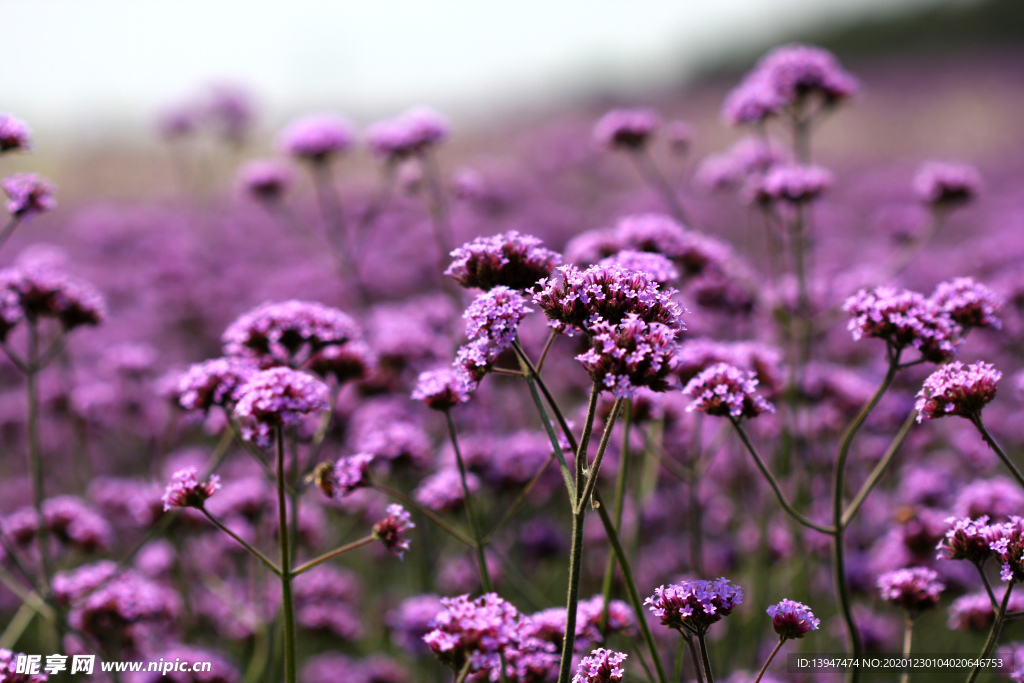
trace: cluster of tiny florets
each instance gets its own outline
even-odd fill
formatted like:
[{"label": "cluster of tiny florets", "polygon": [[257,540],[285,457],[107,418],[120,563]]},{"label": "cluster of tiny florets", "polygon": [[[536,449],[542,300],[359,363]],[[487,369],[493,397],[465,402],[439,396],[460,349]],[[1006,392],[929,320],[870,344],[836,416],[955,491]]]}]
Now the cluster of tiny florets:
[{"label": "cluster of tiny florets", "polygon": [[264,365],[294,365],[310,359],[317,352],[329,346],[341,345],[361,337],[361,330],[351,317],[338,309],[309,301],[290,300],[282,302],[267,302],[244,314],[234,321],[221,336],[225,355],[252,358]]},{"label": "cluster of tiny florets", "polygon": [[576,357],[599,386],[619,398],[631,398],[640,387],[647,387],[655,391],[664,391],[672,386],[671,370],[678,346],[677,341],[678,331],[660,323],[646,323],[636,314],[631,313],[620,323],[615,325],[602,321],[592,324],[590,337],[592,345],[588,351]]},{"label": "cluster of tiny florets", "polygon": [[863,289],[846,300],[842,308],[852,316],[848,326],[855,340],[870,337],[884,339],[895,351],[911,347],[917,349],[926,361],[938,363],[948,360],[955,354],[963,336],[963,328],[951,317],[950,313],[919,293],[908,290],[898,290],[888,287],[877,287],[873,289]]},{"label": "cluster of tiny florets", "polygon": [[693,400],[686,410],[702,412],[715,416],[724,416],[734,418],[754,418],[766,412],[774,412],[774,406],[755,392],[759,381],[753,372],[744,372],[731,365],[724,363],[718,363],[701,372],[690,380],[683,389],[683,393]]},{"label": "cluster of tiny florets", "polygon": [[0,271],[0,341],[23,319],[34,323],[41,318],[55,318],[66,332],[81,325],[96,325],[104,321],[106,314],[106,305],[102,296],[92,285],[51,268],[43,267],[13,267]]},{"label": "cluster of tiny florets", "polygon": [[462,316],[467,322],[466,331],[467,337],[471,340],[486,338],[500,351],[509,347],[515,339],[520,322],[533,310],[527,306],[527,298],[516,290],[503,286],[497,286],[475,298]]},{"label": "cluster of tiny florets", "polygon": [[975,519],[967,517],[960,518],[954,517],[949,517],[944,521],[951,526],[937,546],[939,559],[964,560],[980,565],[984,560],[991,556],[991,543],[1001,536],[1001,531],[999,525],[989,525],[989,516],[982,516]]},{"label": "cluster of tiny florets", "polygon": [[912,615],[916,615],[922,611],[936,606],[941,593],[946,587],[935,570],[924,567],[901,568],[878,576],[877,583],[882,599],[899,605]]},{"label": "cluster of tiny florets", "polygon": [[444,411],[461,404],[468,402],[477,385],[463,367],[453,366],[438,369],[425,371],[420,374],[411,396],[415,400],[422,401],[431,409]]},{"label": "cluster of tiny florets", "polygon": [[603,648],[598,648],[589,655],[581,659],[572,683],[611,683],[621,681],[625,672],[621,666],[628,655]]},{"label": "cluster of tiny florets", "polygon": [[767,608],[766,613],[772,617],[773,628],[780,637],[786,639],[804,638],[810,631],[819,629],[820,620],[816,618],[808,606],[796,601],[786,599]]},{"label": "cluster of tiny florets", "polygon": [[1012,515],[1007,523],[989,525],[988,535],[992,540],[989,546],[997,558],[1002,562],[1001,577],[1004,582],[1019,582],[1024,581],[1024,518]]},{"label": "cluster of tiny florets", "polygon": [[372,454],[366,453],[358,453],[350,456],[339,458],[337,462],[332,465],[328,463],[324,470],[318,476],[317,483],[320,488],[327,496],[337,499],[341,499],[356,490],[370,485],[369,476],[370,465],[376,457]]},{"label": "cluster of tiny florets", "polygon": [[297,425],[304,415],[328,409],[328,390],[325,384],[309,374],[283,367],[278,367],[254,373],[238,391],[239,397],[232,414],[241,424],[243,437],[265,446],[270,444],[273,428]]},{"label": "cluster of tiny florets", "polygon": [[377,522],[373,527],[372,533],[374,538],[383,543],[387,550],[399,558],[404,560],[404,554],[410,547],[411,541],[402,534],[416,526],[411,520],[411,514],[400,505],[392,504],[387,507],[387,517]]},{"label": "cluster of tiny florets", "polygon": [[423,152],[447,138],[450,133],[450,127],[446,119],[436,111],[425,107],[417,107],[394,119],[375,123],[366,129],[366,140],[371,152],[388,160],[397,161]]},{"label": "cluster of tiny florets", "polygon": [[743,601],[743,589],[724,578],[714,580],[695,580],[661,586],[655,590],[655,594],[645,600],[652,613],[661,620],[661,624],[678,629],[683,629],[695,635],[704,635],[712,624],[729,615],[734,607]]},{"label": "cluster of tiny florets", "polygon": [[939,283],[930,298],[935,303],[943,310],[949,313],[950,317],[965,329],[976,328],[1001,329],[1002,323],[997,314],[1004,304],[1003,300],[990,289],[968,277],[962,277]]},{"label": "cluster of tiny florets", "polygon": [[302,160],[317,163],[322,163],[328,160],[331,156],[345,152],[353,145],[355,139],[351,124],[339,116],[331,114],[322,114],[305,117],[294,121],[282,132],[280,143],[283,152]]},{"label": "cluster of tiny florets", "polygon": [[815,200],[831,188],[833,181],[833,174],[823,167],[815,165],[783,164],[776,164],[762,175],[751,176],[747,184],[746,192],[750,200],[762,203],[783,202],[798,204]]},{"label": "cluster of tiny florets", "polygon": [[0,155],[7,152],[28,151],[31,147],[30,132],[28,126],[22,121],[12,116],[5,114],[0,114]]},{"label": "cluster of tiny florets", "polygon": [[631,270],[643,272],[652,280],[660,285],[664,285],[676,281],[679,277],[679,272],[670,259],[661,253],[630,250],[622,250],[600,261],[597,265],[605,267],[616,266]]},{"label": "cluster of tiny florets", "polygon": [[918,412],[917,421],[955,415],[971,419],[976,418],[984,407],[995,397],[998,383],[1003,374],[990,363],[980,362],[966,366],[958,360],[939,368],[927,378],[917,396],[916,408]]},{"label": "cluster of tiny florets", "polygon": [[220,406],[231,411],[238,398],[238,391],[258,368],[248,359],[225,357],[205,361],[192,365],[178,380],[175,393],[179,404],[183,409],[207,412],[212,406]]},{"label": "cluster of tiny florets", "polygon": [[487,237],[479,237],[454,250],[450,254],[454,260],[444,272],[465,287],[489,290],[499,285],[519,290],[530,288],[543,278],[548,277],[556,266],[561,265],[561,255],[543,247],[540,239],[514,231]]},{"label": "cluster of tiny florets", "polygon": [[197,478],[198,469],[193,466],[176,472],[167,487],[163,497],[164,510],[168,511],[174,508],[192,507],[201,508],[207,499],[211,497],[221,487],[219,475],[211,475],[206,482],[199,482]]},{"label": "cluster of tiny florets", "polygon": [[8,212],[14,217],[22,221],[26,221],[38,215],[51,211],[56,208],[56,201],[54,197],[55,187],[47,180],[35,173],[16,173],[4,179],[0,183],[9,200],[6,206]]},{"label": "cluster of tiny florets", "polygon": [[649,140],[662,121],[655,111],[648,109],[613,109],[605,114],[595,125],[593,135],[595,142],[602,147],[610,149],[618,148],[635,149],[643,147]]},{"label": "cluster of tiny florets", "polygon": [[965,204],[975,199],[980,191],[982,182],[979,172],[972,166],[960,163],[931,161],[922,165],[913,179],[913,190],[920,201],[935,207],[952,207]]},{"label": "cluster of tiny florets", "polygon": [[498,668],[500,664],[500,655],[504,649],[518,642],[520,635],[518,624],[520,617],[519,612],[513,605],[494,593],[488,593],[473,600],[467,595],[441,599],[443,610],[434,618],[434,629],[422,638],[441,662],[458,671],[469,661],[471,671],[487,671]]}]

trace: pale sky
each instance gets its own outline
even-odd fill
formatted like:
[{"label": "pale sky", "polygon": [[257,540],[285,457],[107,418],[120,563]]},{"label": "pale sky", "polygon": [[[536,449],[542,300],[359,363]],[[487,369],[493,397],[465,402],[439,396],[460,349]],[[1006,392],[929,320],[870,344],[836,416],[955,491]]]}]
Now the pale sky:
[{"label": "pale sky", "polygon": [[758,49],[787,38],[798,28],[824,24],[837,18],[899,11],[935,0],[517,0],[115,0],[0,0],[4,31],[0,35],[0,107],[38,126],[65,130],[101,124],[141,128],[148,125],[157,109],[214,80],[238,82],[251,88],[272,122],[297,111],[332,108],[363,118],[391,114],[421,102],[451,111],[475,112],[554,100],[600,86],[603,90],[639,88],[682,77],[700,62],[751,44]]}]

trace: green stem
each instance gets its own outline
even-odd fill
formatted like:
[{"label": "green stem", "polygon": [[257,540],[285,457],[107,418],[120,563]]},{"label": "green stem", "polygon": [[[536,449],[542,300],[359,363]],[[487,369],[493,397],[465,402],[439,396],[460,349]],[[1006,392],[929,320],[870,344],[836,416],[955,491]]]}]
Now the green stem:
[{"label": "green stem", "polygon": [[586,471],[586,484],[583,490],[582,495],[577,503],[576,513],[579,514],[583,512],[589,503],[598,480],[600,469],[614,425],[617,420],[624,399],[615,399],[606,423],[606,427],[599,446],[594,462]]},{"label": "green stem", "polygon": [[753,683],[759,683],[773,660],[785,642],[786,638],[782,636],[779,641],[760,670]]},{"label": "green stem", "polygon": [[350,551],[369,544],[376,541],[372,534],[368,536],[353,542],[339,547],[299,566],[292,570],[292,576],[295,577],[311,569],[320,564],[340,555]]},{"label": "green stem", "polygon": [[[613,506],[613,514],[616,532],[621,529],[627,478],[627,465],[629,461],[629,448],[630,428],[632,421],[632,403],[629,399],[624,402],[623,437],[623,444],[619,460],[619,468],[617,473],[615,495]],[[606,636],[608,626],[610,603],[615,567],[615,554],[610,552],[607,559],[602,585],[602,601],[603,607],[599,625],[601,634]]]},{"label": "green stem", "polygon": [[20,222],[20,218],[17,216],[12,216],[0,233],[0,249],[4,245]]},{"label": "green stem", "polygon": [[251,554],[258,559],[269,569],[278,576],[281,576],[281,570],[261,552],[243,539],[236,533],[224,524],[203,507],[197,509],[199,509],[215,527],[228,535],[243,547]]},{"label": "green stem", "polygon": [[916,421],[917,410],[911,410],[900,429],[883,456],[876,465],[842,517],[842,525],[846,528],[857,513],[868,495],[877,484],[893,458],[900,448]]},{"label": "green stem", "polygon": [[704,683],[704,678],[700,656],[698,652],[692,636],[681,631],[680,632],[682,637],[687,644],[688,648],[690,651],[696,678],[699,683]]},{"label": "green stem", "polygon": [[288,520],[285,474],[285,458],[284,429],[279,425],[276,429],[277,453],[277,468],[276,477],[279,514],[279,526],[281,566],[279,574],[281,579],[285,660],[285,683],[297,683],[297,656],[295,614],[292,581],[290,539]]},{"label": "green stem", "polygon": [[41,576],[46,596],[52,595],[51,564],[49,548],[49,532],[44,515],[43,504],[45,499],[43,467],[39,434],[39,416],[40,412],[38,388],[38,375],[40,370],[39,341],[37,322],[33,320],[28,324],[28,348],[26,380],[27,426],[28,449],[27,453],[28,467],[31,474],[33,502],[37,518],[37,543],[39,548]]},{"label": "green stem", "polygon": [[996,598],[990,582],[983,568],[984,560],[980,563],[975,563],[975,566],[978,571],[990,600],[991,605],[994,611],[998,606],[998,602]]},{"label": "green stem", "polygon": [[979,431],[984,440],[998,456],[1020,485],[1024,488],[1024,476],[997,442],[987,429],[983,423],[980,412],[979,412],[969,418]]},{"label": "green stem", "polygon": [[444,410],[449,435],[455,454],[464,496],[464,505],[470,530],[474,543],[482,585],[485,592],[492,592],[492,586],[486,562],[485,547],[481,540],[480,529],[474,511],[471,499],[471,495],[468,485],[465,466],[458,443],[456,429],[449,410]]},{"label": "green stem", "polygon": [[705,634],[698,634],[697,637],[705,675],[708,683],[714,683],[714,680],[711,668],[710,660],[705,637]]},{"label": "green stem", "polygon": [[[999,607],[995,613],[995,618],[989,633],[988,637],[979,659],[985,659],[990,655],[996,644],[999,638],[1004,620],[1007,613],[1007,608],[1010,596],[1014,583],[1011,581],[1007,586],[1003,599]],[[979,663],[972,671],[968,679],[967,683],[974,683],[979,675],[981,668]]]}]

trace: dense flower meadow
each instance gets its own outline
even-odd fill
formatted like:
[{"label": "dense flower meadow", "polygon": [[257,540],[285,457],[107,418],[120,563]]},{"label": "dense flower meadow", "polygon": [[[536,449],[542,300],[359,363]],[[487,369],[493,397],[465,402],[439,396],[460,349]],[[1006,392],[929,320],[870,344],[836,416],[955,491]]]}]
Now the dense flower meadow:
[{"label": "dense flower meadow", "polygon": [[[0,683],[62,680],[67,670],[16,671],[20,654],[96,654],[102,660],[210,661],[209,672],[93,674],[123,683],[302,683],[707,681],[1023,680],[1024,550],[1024,478],[1017,464],[1024,442],[1024,283],[1019,176],[988,178],[966,160],[921,159],[916,173],[868,170],[855,174],[821,166],[815,138],[842,108],[856,107],[864,85],[823,48],[791,44],[768,52],[725,97],[720,118],[737,133],[729,149],[695,160],[693,126],[646,108],[613,110],[583,125],[545,130],[520,160],[450,161],[452,124],[432,109],[418,108],[360,130],[333,112],[301,117],[279,132],[276,157],[242,162],[230,196],[184,195],[169,203],[60,207],[60,189],[19,167],[35,140],[16,116],[0,115],[0,160],[8,218],[0,237],[0,423],[6,452],[0,466]],[[205,135],[236,157],[251,134],[253,111],[243,92],[225,89],[163,113],[158,130],[172,153]],[[997,656],[995,668],[793,671],[786,658],[796,653]],[[352,174],[358,156],[371,158],[377,174]],[[46,240],[32,233],[46,213]]]}]

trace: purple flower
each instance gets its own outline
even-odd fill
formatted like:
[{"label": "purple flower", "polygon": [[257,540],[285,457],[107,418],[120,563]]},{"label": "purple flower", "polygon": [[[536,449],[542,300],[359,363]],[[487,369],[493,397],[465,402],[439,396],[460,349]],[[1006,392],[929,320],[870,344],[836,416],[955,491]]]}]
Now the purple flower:
[{"label": "purple flower", "polygon": [[913,617],[917,616],[921,611],[935,607],[938,603],[940,594],[946,587],[940,579],[939,574],[933,570],[925,567],[911,567],[888,572],[878,577],[877,583],[882,599],[896,604],[902,607]]},{"label": "purple flower", "polygon": [[820,620],[815,617],[810,608],[803,604],[789,599],[785,599],[778,603],[767,608],[767,614],[771,616],[774,630],[782,639],[793,639],[802,638],[811,631],[819,628]]},{"label": "purple flower", "polygon": [[741,370],[753,372],[760,388],[768,396],[775,396],[782,388],[781,352],[776,348],[760,342],[724,342],[704,338],[688,339],[681,343],[675,361],[675,372],[683,383],[688,382],[699,373],[717,363],[725,363]]},{"label": "purple flower", "polygon": [[1003,300],[988,288],[968,277],[962,277],[938,284],[930,299],[951,316],[953,320],[966,329],[987,327],[994,329],[1001,329],[1002,324],[997,314],[1004,304]]},{"label": "purple flower", "polygon": [[240,169],[238,174],[237,185],[244,194],[257,202],[274,203],[280,200],[290,187],[294,179],[291,168],[287,165],[276,160],[256,160],[248,163]]},{"label": "purple flower", "polygon": [[942,366],[926,379],[922,388],[917,395],[916,408],[918,412],[917,421],[955,415],[971,419],[977,418],[986,404],[995,397],[997,386],[1003,374],[991,364],[983,362],[974,363],[966,367],[959,360]]},{"label": "purple flower", "polygon": [[303,415],[328,410],[328,389],[324,383],[308,374],[282,367],[257,372],[238,390],[239,398],[233,412],[235,418],[241,422],[243,439],[256,441],[260,446],[268,446],[272,440],[272,430],[277,427],[297,425]]},{"label": "purple flower", "polygon": [[368,453],[358,453],[351,456],[340,458],[333,466],[328,463],[329,468],[321,472],[317,480],[317,484],[326,495],[332,498],[341,499],[359,488],[370,486],[369,468],[375,456]]},{"label": "purple flower", "polygon": [[981,179],[979,173],[973,166],[957,163],[931,161],[921,165],[913,180],[913,189],[919,200],[934,207],[949,208],[966,204],[976,198],[981,188]]},{"label": "purple flower", "polygon": [[991,539],[990,548],[1003,563],[1001,573],[1002,580],[1008,582],[1017,582],[1024,581],[1024,518],[1016,516],[1011,516],[1010,521],[1002,524],[992,524],[988,529],[988,535]]},{"label": "purple flower", "polygon": [[378,122],[368,127],[366,131],[366,140],[372,152],[379,156],[392,161],[397,161],[420,153],[446,139],[450,133],[449,124],[442,115],[427,107],[417,107],[394,119]]},{"label": "purple flower", "polygon": [[16,673],[17,667],[18,659],[27,655],[21,653],[17,653],[7,649],[0,648],[0,681],[7,683],[43,683],[49,680],[48,675],[41,667],[38,674],[32,674]]},{"label": "purple flower", "polygon": [[677,331],[685,329],[681,317],[685,310],[671,299],[676,290],[663,290],[646,274],[616,266],[593,266],[584,271],[571,264],[558,268],[562,275],[561,282],[550,279],[540,280],[532,296],[551,321],[551,326],[558,331],[565,331],[570,328],[579,328],[590,335],[593,323],[602,322],[619,325],[629,314],[635,314],[645,323],[659,323]]},{"label": "purple flower", "polygon": [[998,529],[988,525],[989,518],[985,515],[976,519],[949,517],[945,520],[951,527],[937,546],[938,554],[938,559],[961,560],[966,560],[978,565],[991,556],[990,544],[1000,536]]},{"label": "purple flower", "polygon": [[4,114],[0,114],[0,154],[12,151],[28,151],[31,147],[30,132],[26,124],[22,121],[12,116]]},{"label": "purple flower", "polygon": [[445,411],[469,401],[471,395],[476,386],[464,369],[460,367],[453,367],[426,371],[420,374],[416,386],[411,394],[412,399],[422,401],[431,409]]},{"label": "purple flower", "polygon": [[726,123],[732,125],[758,125],[782,110],[785,104],[784,97],[779,93],[766,75],[756,70],[747,74],[741,82],[727,94],[722,106],[721,117]]},{"label": "purple flower", "polygon": [[660,253],[629,250],[622,250],[600,261],[597,265],[606,267],[611,266],[618,266],[630,270],[643,272],[660,285],[665,285],[678,279],[680,273],[667,257]]},{"label": "purple flower", "polygon": [[595,382],[618,398],[631,398],[639,387],[648,387],[655,391],[667,391],[672,385],[670,380],[674,357],[678,348],[677,339],[678,331],[660,323],[646,323],[636,313],[629,313],[621,323],[614,325],[600,320],[590,325],[592,347],[586,352],[575,357],[584,366]]},{"label": "purple flower", "polygon": [[385,621],[391,630],[391,640],[400,648],[413,655],[418,655],[426,653],[428,649],[422,638],[433,629],[432,623],[437,614],[442,611],[442,604],[438,595],[432,594],[422,594],[406,599],[386,615]]},{"label": "purple flower", "polygon": [[687,411],[697,411],[716,416],[728,416],[732,418],[754,418],[765,412],[774,413],[774,406],[763,398],[755,393],[758,382],[753,372],[744,372],[726,363],[718,363],[706,369],[691,379],[683,389],[683,393],[693,399],[692,403],[687,407]]},{"label": "purple flower", "polygon": [[14,267],[0,271],[0,339],[4,339],[11,329],[24,317],[33,323],[41,318],[56,318],[66,332],[80,325],[97,325],[106,318],[106,306],[102,296],[89,284],[48,267]]},{"label": "purple flower", "polygon": [[9,198],[6,208],[13,217],[26,222],[36,216],[55,209],[57,204],[53,196],[55,189],[50,182],[37,174],[31,173],[17,173],[4,179],[0,185]]},{"label": "purple flower", "polygon": [[[947,624],[949,628],[964,631],[981,631],[989,628],[994,620],[994,612],[989,594],[984,591],[958,597],[948,608],[948,620]],[[1015,592],[1010,598],[1007,608],[1007,612],[1016,612],[1024,609],[1024,595]]]},{"label": "purple flower", "polygon": [[450,252],[454,260],[445,272],[464,287],[488,290],[500,285],[519,290],[530,288],[541,279],[549,276],[554,268],[561,264],[561,256],[557,253],[542,247],[541,240],[531,235],[523,235],[515,230],[488,237],[479,237]]},{"label": "purple flower", "polygon": [[754,201],[765,203],[784,201],[796,204],[809,202],[818,199],[822,194],[830,189],[833,182],[833,174],[825,168],[815,165],[779,164],[772,167],[763,176],[752,176],[748,182],[747,191],[749,198]]},{"label": "purple flower", "polygon": [[389,552],[404,560],[404,554],[410,547],[410,540],[403,537],[402,533],[416,527],[411,520],[411,514],[400,505],[391,503],[387,508],[387,517],[375,523],[372,532],[374,538],[382,542]]},{"label": "purple flower", "polygon": [[229,356],[253,358],[265,365],[285,364],[298,365],[309,360],[315,353],[333,345],[341,345],[361,337],[361,330],[352,318],[342,311],[316,302],[290,300],[282,302],[267,302],[244,314],[234,321],[222,335],[224,353]]},{"label": "purple flower", "polygon": [[467,322],[466,335],[471,340],[486,338],[495,346],[498,352],[508,348],[516,338],[518,325],[532,309],[527,306],[527,299],[517,291],[504,286],[497,286],[476,297],[462,316]]},{"label": "purple flower", "polygon": [[593,132],[594,141],[599,145],[607,149],[623,148],[630,149],[637,149],[645,146],[662,121],[655,111],[648,109],[613,109],[600,118],[595,125]]},{"label": "purple flower", "polygon": [[678,630],[683,629],[694,635],[705,635],[712,624],[729,615],[734,607],[742,602],[743,590],[723,577],[716,580],[702,580],[684,581],[678,584],[663,585],[655,590],[655,594],[645,600],[652,613],[661,620],[661,624]]},{"label": "purple flower", "polygon": [[856,341],[868,337],[884,339],[894,350],[899,351],[909,346],[918,349],[926,361],[940,363],[950,359],[957,351],[957,347],[962,341],[963,329],[952,318],[949,313],[930,300],[916,292],[885,287],[877,287],[873,289],[862,289],[843,303],[843,310],[852,315],[848,327]]},{"label": "purple flower", "polygon": [[220,406],[230,411],[239,398],[238,391],[258,368],[248,359],[227,357],[208,360],[191,366],[177,381],[176,393],[179,405],[186,410],[208,411],[213,406]]},{"label": "purple flower", "polygon": [[[414,492],[413,496],[416,501],[427,508],[436,511],[449,511],[457,509],[463,504],[465,496],[459,471],[453,467],[448,467],[439,470],[423,480]],[[480,479],[471,472],[466,472],[466,485],[471,495],[480,489]]]},{"label": "purple flower", "polygon": [[422,638],[441,663],[449,666],[457,672],[469,661],[471,672],[492,670],[500,666],[500,653],[518,644],[520,637],[519,620],[520,614],[514,606],[494,593],[487,593],[472,601],[468,595],[441,599],[443,610],[435,617],[433,630]]},{"label": "purple flower", "polygon": [[723,189],[738,186],[753,178],[765,173],[777,164],[789,164],[792,160],[787,150],[776,140],[759,136],[747,136],[734,143],[724,154],[710,155],[702,161],[696,172],[696,183],[708,190]]},{"label": "purple flower", "polygon": [[180,508],[189,507],[202,508],[206,500],[221,488],[219,475],[211,475],[207,481],[202,483],[197,480],[197,467],[190,467],[175,472],[163,495],[164,511],[169,511],[174,508]]},{"label": "purple flower", "polygon": [[298,119],[287,126],[281,134],[280,145],[283,152],[302,160],[317,163],[324,163],[334,155],[342,153],[349,149],[354,143],[354,135],[350,122],[334,114],[319,114]]},{"label": "purple flower", "polygon": [[590,656],[583,657],[578,666],[577,671],[571,683],[609,683],[621,681],[624,675],[624,669],[620,666],[628,655],[601,648],[592,651]]}]

